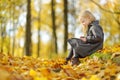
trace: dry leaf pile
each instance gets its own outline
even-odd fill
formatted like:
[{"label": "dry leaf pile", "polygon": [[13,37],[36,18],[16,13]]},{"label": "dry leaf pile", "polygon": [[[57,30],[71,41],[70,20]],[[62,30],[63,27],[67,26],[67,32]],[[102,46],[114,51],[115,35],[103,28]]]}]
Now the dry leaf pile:
[{"label": "dry leaf pile", "polygon": [[[100,58],[96,56],[91,57],[93,58],[88,57],[81,59],[80,58],[81,62],[80,65],[76,66],[71,66],[70,63],[70,61],[68,65],[64,65],[64,59],[52,59],[54,60],[48,59],[44,59],[29,57],[26,56],[21,58],[19,57],[14,57],[10,55],[8,55],[0,54],[0,80],[120,80],[120,67],[119,63],[114,62],[114,59],[117,57],[115,56],[120,57],[119,55],[120,51],[119,52],[120,46],[116,46],[118,47],[115,47],[116,51],[112,49],[110,55],[112,52],[111,58],[106,60]],[[111,51],[107,47],[107,50],[105,49],[104,48],[102,52],[101,50],[101,54],[105,54]],[[114,56],[113,54],[114,52]],[[120,62],[119,60],[118,62]]]}]

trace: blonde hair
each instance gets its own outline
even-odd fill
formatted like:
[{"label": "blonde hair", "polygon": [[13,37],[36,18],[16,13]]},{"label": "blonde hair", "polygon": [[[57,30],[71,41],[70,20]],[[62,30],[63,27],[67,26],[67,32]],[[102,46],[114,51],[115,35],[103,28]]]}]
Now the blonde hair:
[{"label": "blonde hair", "polygon": [[[85,20],[83,19],[88,19],[89,18],[90,23],[96,20],[94,16],[90,11],[87,10],[83,12],[80,16],[80,21]],[[87,34],[88,26],[84,26],[82,29],[85,36]]]}]

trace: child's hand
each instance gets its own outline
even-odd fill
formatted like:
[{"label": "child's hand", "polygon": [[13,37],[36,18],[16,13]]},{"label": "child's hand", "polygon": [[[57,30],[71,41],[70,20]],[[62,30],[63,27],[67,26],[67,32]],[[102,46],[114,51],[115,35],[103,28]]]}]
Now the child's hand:
[{"label": "child's hand", "polygon": [[80,36],[80,38],[84,38],[84,36]]},{"label": "child's hand", "polygon": [[80,37],[80,39],[84,42],[86,42],[87,41],[85,37]]}]

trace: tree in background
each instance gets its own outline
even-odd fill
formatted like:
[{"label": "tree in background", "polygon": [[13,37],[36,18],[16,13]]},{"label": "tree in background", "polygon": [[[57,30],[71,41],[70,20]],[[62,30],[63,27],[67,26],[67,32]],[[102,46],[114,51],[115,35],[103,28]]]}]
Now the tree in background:
[{"label": "tree in background", "polygon": [[26,28],[26,34],[25,39],[26,37],[25,44],[25,51],[27,52],[25,52],[27,56],[31,56],[32,52],[31,53],[32,48],[31,41],[31,0],[27,0],[27,4],[28,2],[27,7],[27,12],[26,21],[27,19]]},{"label": "tree in background", "polygon": [[53,52],[56,53],[58,53],[57,42],[56,27],[55,22],[56,18],[55,20],[55,0],[51,0],[51,8],[52,14],[51,12],[52,18],[52,30],[53,30],[52,34],[53,38],[54,50]]},{"label": "tree in background", "polygon": [[68,19],[67,21],[68,18],[68,14],[67,16],[68,10],[67,6],[68,4],[67,0],[64,0],[64,52],[68,51],[67,50],[67,45],[68,33]]},{"label": "tree in background", "polygon": [[42,8],[41,4],[41,0],[39,0],[39,6],[38,19],[38,44],[37,55],[39,58],[40,54],[40,37],[41,39],[40,35],[41,25],[41,6]]}]

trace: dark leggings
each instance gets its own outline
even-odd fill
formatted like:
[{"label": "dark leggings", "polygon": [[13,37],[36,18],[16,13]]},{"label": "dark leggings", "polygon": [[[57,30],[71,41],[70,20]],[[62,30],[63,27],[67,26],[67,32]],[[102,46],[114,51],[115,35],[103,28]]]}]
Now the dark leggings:
[{"label": "dark leggings", "polygon": [[71,49],[68,55],[67,60],[70,60],[73,56],[73,49]]},{"label": "dark leggings", "polygon": [[72,47],[68,55],[67,60],[69,60],[73,57],[74,58],[81,58],[79,54],[75,53],[74,49]]}]

